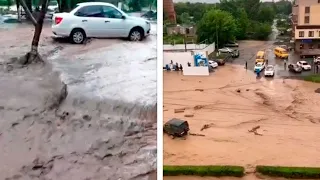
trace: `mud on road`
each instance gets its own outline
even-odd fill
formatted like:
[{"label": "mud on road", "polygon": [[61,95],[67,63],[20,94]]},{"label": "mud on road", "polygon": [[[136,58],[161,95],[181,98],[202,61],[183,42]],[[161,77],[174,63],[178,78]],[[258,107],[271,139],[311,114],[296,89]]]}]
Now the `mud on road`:
[{"label": "mud on road", "polygon": [[[25,68],[2,65],[0,69],[0,142],[0,179],[33,179],[61,180],[80,179],[92,180],[119,179],[155,179],[156,163],[156,42],[156,34],[154,33],[143,42],[134,43],[116,39],[95,39],[84,45],[72,45],[65,43],[52,41],[50,27],[45,26],[43,32],[39,51],[48,63],[44,66],[35,64]],[[19,57],[29,51],[34,28],[21,24],[14,28],[10,27],[0,29],[0,58],[2,63],[13,57]],[[65,87],[61,80],[67,84],[68,95],[64,101],[59,105],[59,99]],[[155,33],[156,25],[152,27]]]},{"label": "mud on road", "polygon": [[[320,128],[319,102],[320,98],[318,94],[314,92],[320,85],[302,81],[286,79],[257,79],[252,71],[246,71],[243,66],[233,65],[227,65],[219,68],[208,77],[196,77],[184,76],[170,72],[164,72],[164,123],[174,117],[189,121],[191,133],[205,135],[203,136],[189,136],[185,139],[172,139],[164,134],[164,165],[241,165],[250,171],[257,165],[304,166],[316,166],[320,163],[319,152],[320,145],[318,136],[316,135]],[[184,113],[175,113],[173,109],[181,109],[185,109]],[[256,126],[260,126],[255,133],[249,131]],[[210,127],[203,130],[203,126]],[[194,115],[188,117],[184,115]],[[201,89],[204,91],[195,91]]]}]

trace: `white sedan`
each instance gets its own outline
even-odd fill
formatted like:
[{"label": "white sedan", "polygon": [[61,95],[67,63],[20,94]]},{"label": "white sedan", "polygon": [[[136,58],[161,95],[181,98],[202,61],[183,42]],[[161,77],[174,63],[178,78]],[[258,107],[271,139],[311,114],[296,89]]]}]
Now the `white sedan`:
[{"label": "white sedan", "polygon": [[232,53],[233,51],[233,49],[226,47],[224,48],[223,48],[217,50],[221,53]]},{"label": "white sedan", "polygon": [[305,61],[298,61],[297,64],[299,66],[303,69],[301,70],[311,70],[311,65],[307,64],[309,63]]},{"label": "white sedan", "polygon": [[261,72],[265,67],[265,63],[263,62],[260,62],[256,63],[256,64],[254,68],[254,72]]},{"label": "white sedan", "polygon": [[69,37],[73,43],[80,44],[84,42],[87,37],[108,38],[123,38],[125,37],[132,41],[140,41],[144,39],[150,32],[151,27],[150,22],[142,18],[130,16],[125,13],[113,5],[113,4],[101,2],[86,2],[77,4],[75,8],[69,13],[59,13],[53,14],[53,18],[52,31],[55,36],[62,37]]},{"label": "white sedan", "polygon": [[264,76],[266,77],[269,76],[273,77],[275,73],[275,70],[273,65],[268,65],[265,70],[264,72]]},{"label": "white sedan", "polygon": [[213,68],[217,68],[218,67],[218,63],[214,61],[210,60],[208,62],[209,66],[211,66]]}]

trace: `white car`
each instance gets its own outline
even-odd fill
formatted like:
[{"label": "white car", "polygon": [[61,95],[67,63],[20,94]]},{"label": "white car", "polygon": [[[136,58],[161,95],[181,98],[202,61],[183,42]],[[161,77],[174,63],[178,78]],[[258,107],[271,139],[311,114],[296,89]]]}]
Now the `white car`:
[{"label": "white car", "polygon": [[254,68],[254,72],[259,72],[257,71],[261,72],[265,67],[265,63],[263,62],[260,62],[256,63],[256,64]]},{"label": "white car", "polygon": [[275,70],[273,65],[269,65],[265,68],[264,75],[265,77],[269,76],[273,77],[275,73]]},{"label": "white car", "polygon": [[218,67],[218,63],[214,61],[210,60],[208,62],[210,67],[211,66],[213,68],[217,68]]},{"label": "white car", "polygon": [[299,66],[303,69],[301,70],[311,70],[311,65],[307,64],[309,63],[305,61],[298,61],[297,64]]},{"label": "white car", "polygon": [[140,41],[144,39],[150,32],[151,27],[150,22],[142,18],[130,16],[125,13],[119,9],[115,6],[109,3],[99,2],[87,2],[77,4],[75,8],[69,13],[57,13],[53,15],[52,31],[55,36],[62,37],[70,37],[70,39],[73,43],[80,44],[84,42],[86,38],[91,37],[103,38],[104,37],[112,37],[121,38],[126,37],[133,41]]},{"label": "white car", "polygon": [[219,52],[224,53],[232,53],[233,51],[233,49],[226,47],[225,48],[219,49],[218,50]]}]

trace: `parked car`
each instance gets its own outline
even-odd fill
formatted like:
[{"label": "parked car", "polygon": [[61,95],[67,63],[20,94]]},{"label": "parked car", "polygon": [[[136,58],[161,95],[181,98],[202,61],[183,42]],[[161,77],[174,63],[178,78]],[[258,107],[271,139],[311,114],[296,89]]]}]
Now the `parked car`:
[{"label": "parked car", "polygon": [[157,12],[149,11],[147,12],[142,15],[141,16],[141,17],[149,19],[153,19],[157,18]]},{"label": "parked car", "polygon": [[229,43],[225,44],[225,47],[239,47],[239,44],[235,42],[227,42]]},{"label": "parked car", "polygon": [[165,123],[164,128],[164,133],[166,133],[175,137],[181,137],[187,135],[189,130],[189,125],[187,121],[179,119],[174,118]]},{"label": "parked car", "polygon": [[273,65],[269,65],[265,68],[264,75],[265,77],[272,76],[270,77],[274,77],[275,71],[274,66]]},{"label": "parked car", "polygon": [[263,62],[260,62],[256,63],[254,68],[254,72],[262,71],[265,67],[265,63]]},{"label": "parked car", "polygon": [[212,60],[209,60],[208,62],[209,66],[211,66],[213,68],[217,68],[218,67],[218,63]]},{"label": "parked car", "polygon": [[240,55],[240,53],[238,49],[234,50],[233,49],[232,56],[234,58],[238,58]]},{"label": "parked car", "polygon": [[214,61],[218,63],[219,66],[225,65],[225,59],[215,59]]},{"label": "parked car", "polygon": [[301,73],[302,71],[302,70],[301,66],[300,66],[296,64],[289,64],[288,67],[289,71],[292,72],[297,73]]},{"label": "parked car", "polygon": [[86,38],[93,37],[117,37],[121,38],[125,37],[132,41],[140,41],[144,39],[150,32],[150,22],[142,18],[130,16],[125,13],[119,9],[115,6],[109,3],[99,2],[86,2],[84,3],[80,3],[69,13],[59,13],[53,14],[53,18],[52,31],[54,35],[61,37],[70,37],[70,39],[73,43],[80,44],[84,42]]},{"label": "parked car", "polygon": [[314,59],[314,64],[319,65],[320,65],[320,56],[318,56],[318,57]]},{"label": "parked car", "polygon": [[224,48],[223,48],[217,50],[221,53],[232,53],[233,51],[233,49],[226,47]]},{"label": "parked car", "polygon": [[302,68],[302,70],[308,71],[306,70],[311,70],[311,65],[307,64],[309,63],[305,61],[298,61],[297,64],[298,65]]}]

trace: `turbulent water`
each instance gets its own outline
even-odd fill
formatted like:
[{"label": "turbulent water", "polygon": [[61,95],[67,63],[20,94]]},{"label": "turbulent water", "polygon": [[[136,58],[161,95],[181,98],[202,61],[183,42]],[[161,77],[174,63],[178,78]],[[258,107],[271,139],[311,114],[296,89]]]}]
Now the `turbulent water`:
[{"label": "turbulent water", "polygon": [[[46,41],[42,42],[41,51],[47,58],[48,63],[45,68],[35,65],[28,68],[8,70],[6,66],[1,67],[0,135],[0,179],[57,179],[61,180],[80,179],[104,180],[125,179],[148,179],[156,168],[156,48],[156,41],[155,26],[153,26],[153,34],[144,41],[135,43],[119,40],[93,40],[86,46],[73,46]],[[17,32],[15,40],[20,40],[20,46],[13,41],[1,46],[6,49],[1,54],[3,59],[10,54],[20,54],[29,49],[29,38]],[[68,96],[55,111],[49,108],[61,93],[60,77],[68,86]],[[44,29],[43,39],[47,39],[47,33]],[[7,36],[1,34],[4,40],[10,40]],[[51,65],[57,73],[52,73]]]}]

